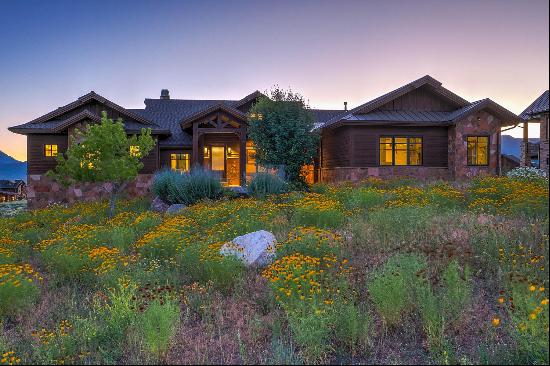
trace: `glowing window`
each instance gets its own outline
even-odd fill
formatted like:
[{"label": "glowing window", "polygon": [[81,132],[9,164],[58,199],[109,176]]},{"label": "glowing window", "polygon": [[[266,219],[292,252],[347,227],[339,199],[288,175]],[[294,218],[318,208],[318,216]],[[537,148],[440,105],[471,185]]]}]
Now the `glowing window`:
[{"label": "glowing window", "polygon": [[130,146],[130,154],[131,156],[140,157],[141,155],[139,146]]},{"label": "glowing window", "polygon": [[185,172],[189,171],[190,159],[189,154],[171,154],[170,159],[170,166],[172,170],[180,171]]},{"label": "glowing window", "polygon": [[467,139],[467,165],[488,165],[489,149],[489,136],[468,136]]},{"label": "glowing window", "polygon": [[383,166],[392,165],[400,166],[413,165],[422,165],[422,137],[380,137],[379,142],[380,159],[379,164]]},{"label": "glowing window", "polygon": [[58,145],[56,144],[46,144],[45,146],[45,150],[44,152],[46,157],[56,157],[58,154]]}]

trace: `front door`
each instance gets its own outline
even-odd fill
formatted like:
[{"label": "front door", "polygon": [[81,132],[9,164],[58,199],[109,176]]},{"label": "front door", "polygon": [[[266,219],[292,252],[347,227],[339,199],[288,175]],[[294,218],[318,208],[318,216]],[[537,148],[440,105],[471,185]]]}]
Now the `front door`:
[{"label": "front door", "polygon": [[211,146],[211,169],[215,176],[219,177],[223,182],[225,179],[225,146]]}]

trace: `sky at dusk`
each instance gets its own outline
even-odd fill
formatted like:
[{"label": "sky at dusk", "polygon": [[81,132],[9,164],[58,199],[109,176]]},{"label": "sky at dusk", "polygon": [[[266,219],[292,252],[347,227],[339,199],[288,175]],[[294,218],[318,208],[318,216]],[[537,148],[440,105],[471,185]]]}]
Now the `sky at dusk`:
[{"label": "sky at dusk", "polygon": [[[255,90],[265,91],[275,84],[301,92],[314,108],[342,108],[344,100],[351,108],[427,74],[442,82],[443,86],[471,101],[488,97],[518,114],[549,87],[549,0],[402,1],[167,1],[14,1],[0,0],[0,150],[21,160],[26,160],[26,137],[8,132],[7,127],[30,121],[93,90],[116,103],[129,108],[143,108],[144,98],[158,98],[161,88],[168,88],[173,99],[239,99]],[[538,126],[534,126],[529,135],[538,138]],[[513,135],[522,136],[519,129]]]}]

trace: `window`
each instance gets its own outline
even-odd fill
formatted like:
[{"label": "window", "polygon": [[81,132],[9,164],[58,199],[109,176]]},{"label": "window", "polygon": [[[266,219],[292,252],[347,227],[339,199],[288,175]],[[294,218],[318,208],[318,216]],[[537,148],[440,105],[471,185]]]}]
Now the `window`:
[{"label": "window", "polygon": [[58,154],[58,145],[56,144],[46,144],[45,146],[45,150],[44,152],[46,157],[56,157]]},{"label": "window", "polygon": [[380,137],[379,142],[380,159],[379,164],[383,166],[391,166],[389,165],[404,166],[408,165],[417,166],[422,165],[422,137]]},{"label": "window", "polygon": [[141,155],[139,146],[130,146],[129,152],[130,150],[130,155],[136,157],[140,157]]},{"label": "window", "polygon": [[170,166],[172,170],[180,171],[184,171],[185,172],[189,171],[189,167],[190,161],[189,154],[171,154],[170,162]]},{"label": "window", "polygon": [[467,165],[488,165],[489,147],[489,136],[468,136],[467,139]]}]

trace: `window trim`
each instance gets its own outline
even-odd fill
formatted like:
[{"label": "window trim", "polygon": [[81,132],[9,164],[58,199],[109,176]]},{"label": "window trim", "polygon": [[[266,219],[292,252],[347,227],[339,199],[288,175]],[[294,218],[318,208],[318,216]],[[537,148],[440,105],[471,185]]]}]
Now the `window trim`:
[{"label": "window trim", "polygon": [[[379,167],[419,167],[424,166],[424,135],[378,135],[378,144],[377,148],[378,154],[378,159],[377,159]],[[406,152],[407,154],[407,164],[403,165],[395,165],[395,138],[406,138],[407,140],[406,144],[407,146]],[[383,138],[391,138],[392,140],[391,144],[392,148],[392,163],[385,165],[381,164],[380,159],[381,155],[381,151],[380,147],[381,143],[380,140]],[[409,139],[413,138],[419,138],[421,141],[421,164],[416,164],[414,165],[410,164],[410,144]]]},{"label": "window trim", "polygon": [[[490,165],[490,161],[491,155],[490,157],[491,138],[490,134],[467,134],[465,139],[466,145],[466,165],[472,167],[487,167]],[[487,157],[487,163],[485,164],[470,164],[468,158],[468,138],[470,138],[471,137],[475,137],[477,138],[482,137],[486,137],[487,139],[487,149],[486,153]],[[477,147],[477,143],[476,141],[476,145]]]},{"label": "window trim", "polygon": [[[52,144],[44,144],[43,149],[43,156],[46,158],[56,158],[59,154],[59,146],[60,145],[51,143]],[[47,155],[48,148],[47,150],[48,145],[50,147],[49,151],[50,155]],[[53,146],[55,146],[55,155],[53,155]]]},{"label": "window trim", "polygon": [[[178,153],[170,153],[170,170],[178,172],[189,172],[191,167],[191,154],[188,152],[182,152]],[[186,161],[187,159],[187,165],[188,165],[187,169],[182,169],[172,168],[172,161],[175,161],[177,167],[177,161],[179,160]],[[188,157],[185,159],[178,159],[177,156],[180,155],[186,156],[185,155]],[[172,159],[172,156],[176,156],[176,158],[177,159]]]}]

